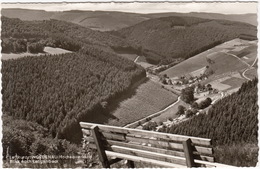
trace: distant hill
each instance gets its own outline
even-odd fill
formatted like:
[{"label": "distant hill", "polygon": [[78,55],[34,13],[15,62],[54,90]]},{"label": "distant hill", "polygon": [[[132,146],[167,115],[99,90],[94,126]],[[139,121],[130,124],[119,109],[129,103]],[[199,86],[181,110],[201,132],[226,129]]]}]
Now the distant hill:
[{"label": "distant hill", "polygon": [[56,47],[60,47],[67,50],[76,51],[84,45],[89,45],[98,47],[108,51],[113,52],[112,48],[113,49],[122,48],[132,48],[133,45],[129,44],[126,39],[104,32],[96,31],[89,29],[79,25],[68,22],[58,20],[54,20],[32,21],[23,21],[19,19],[13,18],[2,17],[2,29],[3,51],[4,51],[10,42],[16,39],[20,39],[18,43],[22,40],[26,39],[28,40],[37,38],[39,42],[40,41],[48,46]]},{"label": "distant hill", "polygon": [[173,16],[190,16],[208,19],[222,19],[234,21],[238,21],[248,23],[257,26],[257,15],[255,14],[228,15],[213,13],[161,13],[143,14],[122,12],[108,11],[84,11],[76,10],[60,12],[52,12],[41,10],[33,10],[25,9],[13,8],[11,9],[2,9],[1,14],[4,16],[12,18],[18,18],[22,20],[47,20],[52,19],[63,20],[69,22],[75,23],[83,26],[89,28],[96,30],[105,31],[117,30],[126,27],[131,26],[143,21],[150,19],[162,17]]},{"label": "distant hill", "polygon": [[156,63],[167,64],[173,62],[177,58],[188,58],[204,51],[226,41],[236,38],[240,36],[240,34],[247,34],[256,36],[257,31],[257,27],[245,23],[222,20],[203,19],[199,18],[190,17],[170,16],[172,17],[167,17],[152,19],[137,24],[133,26],[121,29],[117,31],[118,35],[137,45],[142,46],[142,49],[145,53],[147,61],[151,63]]},{"label": "distant hill", "polygon": [[78,10],[59,12],[49,12],[41,10],[16,9],[3,9],[1,13],[4,16],[12,18],[18,18],[22,20],[29,20],[27,21],[36,20],[45,20],[54,19],[61,20],[78,24],[85,27],[90,28],[94,30],[107,31],[121,29],[121,28],[130,26],[140,22],[146,20],[150,19],[150,17],[142,14],[129,13],[108,11],[78,11]]},{"label": "distant hill", "polygon": [[257,26],[257,14],[227,14],[211,13],[207,13],[201,12],[203,13],[194,12],[190,12],[192,13],[159,13],[149,14],[149,16],[158,18],[159,17],[176,16],[186,16],[202,18],[207,19],[219,19],[223,20],[236,21],[241,22],[248,23],[252,25]]}]

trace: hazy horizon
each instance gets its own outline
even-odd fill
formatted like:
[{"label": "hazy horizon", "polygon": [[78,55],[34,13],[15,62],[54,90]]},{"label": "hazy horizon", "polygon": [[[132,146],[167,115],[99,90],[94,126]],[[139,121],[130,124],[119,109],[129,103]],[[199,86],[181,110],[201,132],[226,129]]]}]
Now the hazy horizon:
[{"label": "hazy horizon", "polygon": [[58,12],[75,10],[82,11],[103,11],[135,13],[145,14],[154,13],[168,13],[172,12],[181,13],[190,13],[194,12],[201,13],[208,13],[229,14],[257,14],[257,2],[239,2],[241,3],[233,2],[217,3],[213,2],[209,3],[194,3],[190,2],[184,3],[174,3],[170,2],[162,3],[164,2],[158,3],[113,3],[115,2],[107,3],[109,2],[103,3],[69,3],[59,2],[61,3],[55,2],[57,3],[42,3],[38,4],[34,3],[2,3],[1,6],[2,9],[7,9],[14,8],[36,10],[43,10],[49,12]]}]

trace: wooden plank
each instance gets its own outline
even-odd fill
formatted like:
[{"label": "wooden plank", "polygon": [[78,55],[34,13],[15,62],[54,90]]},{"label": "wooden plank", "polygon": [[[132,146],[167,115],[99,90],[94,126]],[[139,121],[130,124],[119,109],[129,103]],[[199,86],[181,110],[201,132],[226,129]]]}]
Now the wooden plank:
[{"label": "wooden plank", "polygon": [[152,152],[141,150],[130,148],[123,147],[119,146],[111,146],[111,148],[114,152],[118,152],[119,153],[131,155],[141,157],[152,159],[160,161],[168,162],[177,164],[184,165],[186,164],[186,161],[184,157],[180,157],[169,155],[158,153]]},{"label": "wooden plank", "polygon": [[[140,135],[145,136],[152,136],[158,138],[166,139],[174,141],[181,142],[186,140],[189,138],[191,139],[192,143],[206,146],[210,146],[211,144],[211,139],[202,138],[196,137],[179,135],[173,134],[163,133],[151,131],[141,130],[137,129],[125,128],[113,126],[104,125],[98,124],[100,130],[108,132],[112,131],[113,132],[128,134]],[[80,126],[83,128],[90,129],[91,126],[95,124],[92,123],[80,122]]]},{"label": "wooden plank", "polygon": [[106,154],[111,157],[114,157],[121,158],[137,162],[143,162],[148,164],[153,165],[164,167],[175,168],[188,168],[185,166],[176,164],[165,162],[160,161],[146,158],[134,156],[132,155],[130,155],[119,153],[108,151],[106,151]]},{"label": "wooden plank", "polygon": [[128,148],[132,148],[142,150],[153,152],[165,154],[170,155],[182,157],[184,157],[184,152],[169,150],[163,149],[147,146],[142,145],[140,144],[128,143],[116,141],[108,140],[108,144],[112,145],[110,146],[115,145],[120,146]]},{"label": "wooden plank", "polygon": [[[156,140],[156,138],[152,137],[142,138],[138,137],[126,136],[126,138],[123,134],[119,134],[109,133],[103,132],[102,135],[107,139],[117,140],[126,141],[130,141],[140,143],[152,144],[160,148],[171,148],[179,150],[183,150],[183,145],[180,143],[175,143],[164,141]],[[198,146],[194,146],[194,150],[200,153],[207,154],[211,155],[213,152],[212,148]],[[85,132],[85,129],[82,129],[83,133]]]},{"label": "wooden plank", "polygon": [[92,135],[97,148],[97,151],[99,156],[100,162],[101,162],[103,167],[106,168],[110,168],[110,165],[106,155],[105,150],[103,146],[103,145],[99,131],[98,126],[92,126],[91,129],[91,133]]},{"label": "wooden plank", "polygon": [[[202,160],[198,160],[196,159],[194,160],[197,165],[203,167],[234,167],[229,165],[224,164],[216,163],[213,161],[206,160],[208,161]],[[95,144],[91,143],[88,145],[88,146],[93,149],[97,149]],[[123,145],[121,146],[124,146],[124,144],[123,142]],[[127,143],[125,143],[125,144],[129,144]],[[139,148],[137,147],[136,147],[137,149]],[[149,151],[149,150],[150,149],[146,150]],[[158,149],[161,150],[163,149]],[[170,155],[172,154],[167,154]],[[211,157],[206,157],[209,158]],[[143,147],[145,147],[144,145]],[[162,151],[161,153],[163,153]]]},{"label": "wooden plank", "polygon": [[201,155],[194,155],[194,159],[205,161],[212,162],[216,161],[214,159],[214,157],[207,156]]},{"label": "wooden plank", "polygon": [[125,136],[127,137],[125,137],[127,141],[135,142],[140,143],[152,144],[153,145],[157,147],[158,148],[171,148],[179,150],[183,150],[183,145],[178,143],[173,143],[164,141],[154,140],[144,138],[140,138]]},{"label": "wooden plank", "polygon": [[183,141],[183,145],[186,161],[187,167],[192,168],[190,167],[194,167],[196,166],[194,161],[193,154],[192,150],[191,141],[190,139],[185,140],[187,141]]},{"label": "wooden plank", "polygon": [[[142,150],[153,152],[165,154],[170,155],[182,157],[185,157],[184,152],[170,150],[158,148],[147,146],[141,145],[140,143],[138,144],[122,142],[121,141],[107,140],[107,141],[110,146],[115,145],[124,147],[128,148],[132,148]],[[214,158],[212,157],[200,155],[194,155],[194,158],[200,160],[208,161],[210,162],[214,162]],[[94,144],[92,143],[90,143],[91,147],[92,148],[96,149]],[[87,139],[91,142],[95,141],[91,138],[89,138]]]},{"label": "wooden plank", "polygon": [[[138,144],[143,143],[150,144],[154,147],[166,149],[171,148],[181,151],[183,151],[183,145],[181,144],[168,142],[164,141],[160,141],[152,139],[153,140],[148,139],[132,137],[126,136],[127,137],[120,136],[116,137],[115,134],[102,133],[105,138],[106,136],[107,141],[114,138],[118,138],[116,140],[126,141],[130,141],[134,144],[135,141],[137,145]],[[212,148],[203,147],[199,146],[193,146],[193,148],[196,154],[196,151],[201,154],[211,155],[213,154],[213,152]],[[87,138],[87,136],[85,139],[91,142],[91,138]],[[209,158],[211,162],[214,158]],[[201,158],[201,160],[203,156],[205,157],[207,156],[203,155]]]},{"label": "wooden plank", "polygon": [[236,167],[234,166],[223,164],[218,163],[214,162],[210,162],[199,160],[195,160],[197,159],[193,160],[196,161],[194,162],[205,167],[229,167],[227,168],[232,167]]},{"label": "wooden plank", "polygon": [[[125,136],[127,137],[125,137],[127,141],[135,142],[138,143],[142,143],[151,144],[151,145],[156,147],[159,148],[170,148],[178,150],[183,150],[183,145],[178,143],[174,143],[170,142],[151,139],[140,138]],[[210,154],[213,154],[213,152],[212,148],[203,147],[199,146],[194,146],[194,150],[200,153],[212,155]]]}]

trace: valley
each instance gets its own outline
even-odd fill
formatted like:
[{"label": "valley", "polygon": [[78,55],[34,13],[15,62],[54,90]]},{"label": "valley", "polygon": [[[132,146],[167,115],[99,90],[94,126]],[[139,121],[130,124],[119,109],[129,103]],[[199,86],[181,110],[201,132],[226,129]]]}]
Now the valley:
[{"label": "valley", "polygon": [[[238,91],[242,84],[258,76],[254,73],[256,70],[253,66],[257,60],[256,49],[257,41],[249,41],[241,39],[233,39],[210,49],[197,55],[161,72],[160,74],[148,73],[153,72],[157,67],[154,65],[143,67],[147,69],[147,76],[152,81],[162,86],[162,87],[167,90],[175,93],[180,96],[183,89],[192,85],[195,85],[194,94],[197,104],[208,98],[212,99],[212,104],[216,103],[217,101]],[[188,104],[179,99],[177,101],[165,109],[125,126],[130,127],[139,128],[141,129],[148,125],[153,123],[157,124],[156,130],[158,131],[164,126],[170,127],[184,121],[188,120],[189,118],[177,114],[179,106],[183,106],[187,109],[191,109],[191,105]],[[210,85],[212,89],[210,90],[199,91],[197,85]],[[208,111],[208,107],[204,110],[200,110],[195,114],[198,115]],[[244,58],[248,55],[253,62],[248,59],[243,60],[240,58]],[[251,79],[244,75],[247,71]],[[211,70],[211,74],[204,75]],[[237,54],[229,54],[235,51]],[[166,79],[162,80],[162,75]]]}]

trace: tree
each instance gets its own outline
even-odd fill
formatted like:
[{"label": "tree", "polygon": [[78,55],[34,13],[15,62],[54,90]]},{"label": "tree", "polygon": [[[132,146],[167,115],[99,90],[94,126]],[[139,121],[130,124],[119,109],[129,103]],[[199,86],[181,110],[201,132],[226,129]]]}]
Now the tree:
[{"label": "tree", "polygon": [[212,85],[211,84],[207,84],[206,86],[208,90],[211,90],[212,89]]},{"label": "tree", "polygon": [[156,122],[154,121],[149,121],[148,123],[143,126],[143,130],[151,130],[155,131],[157,126],[158,126]]},{"label": "tree", "polygon": [[185,114],[185,107],[181,105],[180,106],[179,104],[178,109],[177,115],[181,115]]},{"label": "tree", "polygon": [[194,115],[194,112],[190,109],[188,109],[185,114],[185,117],[188,118]]},{"label": "tree", "polygon": [[212,100],[211,98],[206,98],[205,100],[200,103],[198,107],[201,109],[203,109],[207,107],[211,104]]},{"label": "tree", "polygon": [[188,87],[184,89],[182,89],[181,94],[181,98],[184,102],[189,103],[193,102],[194,100],[194,87]]},{"label": "tree", "polygon": [[199,106],[197,102],[193,102],[191,106],[192,108],[197,109],[199,108]]}]

